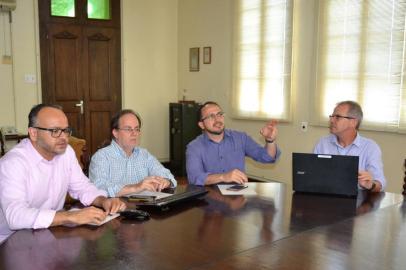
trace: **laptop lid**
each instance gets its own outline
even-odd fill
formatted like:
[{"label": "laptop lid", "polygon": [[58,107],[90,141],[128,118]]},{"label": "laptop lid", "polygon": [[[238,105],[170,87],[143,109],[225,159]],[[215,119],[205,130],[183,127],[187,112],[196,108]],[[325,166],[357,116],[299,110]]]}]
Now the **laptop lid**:
[{"label": "laptop lid", "polygon": [[[137,203],[137,205],[142,206],[146,206],[159,207],[163,208],[169,205],[182,202],[188,200],[194,199],[203,196],[208,192],[205,188],[206,187],[191,185],[185,186],[179,186],[175,189],[171,189],[169,192],[174,194],[169,196],[147,201]],[[168,191],[163,190],[167,193]]]},{"label": "laptop lid", "polygon": [[358,190],[358,167],[359,157],[357,156],[331,155],[302,153],[292,153],[293,186],[293,190],[297,192],[329,194],[345,196],[357,196]]}]

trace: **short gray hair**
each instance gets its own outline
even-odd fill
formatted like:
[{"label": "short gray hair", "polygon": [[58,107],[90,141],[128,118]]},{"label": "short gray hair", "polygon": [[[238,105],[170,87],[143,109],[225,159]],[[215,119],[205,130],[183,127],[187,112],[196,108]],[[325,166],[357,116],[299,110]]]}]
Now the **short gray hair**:
[{"label": "short gray hair", "polygon": [[344,101],[337,103],[336,107],[343,105],[348,105],[349,108],[348,113],[350,117],[353,117],[357,119],[357,124],[356,129],[358,130],[362,122],[363,118],[363,112],[361,107],[357,102],[348,100],[346,101]]}]

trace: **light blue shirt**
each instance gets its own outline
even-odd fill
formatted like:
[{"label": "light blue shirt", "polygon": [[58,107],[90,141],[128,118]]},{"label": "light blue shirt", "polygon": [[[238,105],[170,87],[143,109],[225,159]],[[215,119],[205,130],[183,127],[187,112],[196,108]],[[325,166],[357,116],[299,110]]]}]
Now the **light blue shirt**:
[{"label": "light blue shirt", "polygon": [[359,156],[359,171],[367,171],[372,174],[373,179],[380,182],[382,186],[382,190],[384,190],[386,186],[386,181],[383,170],[383,164],[381,156],[382,156],[380,148],[373,140],[363,137],[357,133],[355,140],[349,146],[343,147],[339,144],[335,135],[331,134],[320,139],[320,140],[315,147],[313,152],[316,154],[346,155],[355,156]]},{"label": "light blue shirt", "polygon": [[99,150],[95,153],[91,160],[89,172],[89,179],[100,189],[106,190],[110,197],[115,197],[118,192],[126,185],[140,183],[145,178],[149,176],[158,176],[169,179],[172,183],[171,186],[176,187],[177,183],[173,176],[168,169],[164,168],[162,164],[152,155],[145,149],[138,147],[134,148],[133,153],[128,157],[122,148],[113,140],[110,145]]}]

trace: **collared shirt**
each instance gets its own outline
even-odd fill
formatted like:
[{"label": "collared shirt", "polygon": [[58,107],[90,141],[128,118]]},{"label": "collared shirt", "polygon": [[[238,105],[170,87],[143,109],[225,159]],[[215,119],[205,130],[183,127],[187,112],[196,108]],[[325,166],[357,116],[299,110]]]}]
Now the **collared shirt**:
[{"label": "collared shirt", "polygon": [[113,139],[110,145],[99,150],[95,153],[91,160],[89,174],[90,180],[99,188],[106,190],[110,197],[114,197],[125,185],[140,183],[145,178],[149,176],[159,176],[165,178],[170,179],[172,183],[171,187],[176,187],[177,183],[173,176],[168,169],[164,168],[160,162],[145,149],[138,147],[134,148],[133,153],[129,157],[125,152]]},{"label": "collared shirt", "polygon": [[68,146],[64,154],[57,155],[53,159],[49,161],[43,158],[33,146],[29,139],[25,139],[7,153],[0,161],[0,237],[11,234],[12,230],[16,230],[28,228],[38,229],[39,228],[46,228],[50,226],[57,211],[62,209],[64,204],[67,191],[74,198],[79,200],[86,206],[91,204],[97,196],[106,196],[105,192],[96,188],[83,173],[72,148]]},{"label": "collared shirt", "polygon": [[246,133],[227,129],[224,132],[224,137],[222,141],[218,143],[211,140],[209,138],[205,133],[199,136],[187,145],[186,156],[186,160],[187,174],[189,183],[197,185],[204,185],[208,175],[212,174],[225,173],[234,169],[236,169],[245,172],[245,156],[249,156],[256,161],[263,163],[273,163],[279,158],[281,150],[277,149],[276,158],[271,157],[267,151],[266,146],[262,146],[257,143],[249,136]]},{"label": "collared shirt", "polygon": [[349,145],[345,147],[342,146],[338,143],[337,138],[334,134],[331,134],[320,139],[320,140],[315,147],[313,152],[316,154],[346,155],[355,156],[359,156],[359,171],[367,171],[372,174],[373,179],[380,182],[382,186],[382,190],[384,190],[386,186],[386,181],[383,170],[383,164],[381,156],[382,156],[380,148],[373,140],[363,137],[357,133],[355,140]]}]

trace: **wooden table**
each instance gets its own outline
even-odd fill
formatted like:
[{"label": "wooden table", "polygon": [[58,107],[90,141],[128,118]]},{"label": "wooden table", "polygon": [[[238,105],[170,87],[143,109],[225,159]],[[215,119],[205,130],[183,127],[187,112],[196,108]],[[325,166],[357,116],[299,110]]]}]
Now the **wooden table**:
[{"label": "wooden table", "polygon": [[174,207],[165,212],[151,211],[151,220],[144,222],[126,221],[120,217],[100,227],[81,226],[76,228],[58,227],[42,230],[21,230],[9,237],[0,247],[0,269],[188,269],[405,269],[406,261],[406,205],[401,194],[383,193],[368,195],[361,192],[357,199],[295,194],[283,184],[275,183],[254,183],[258,195],[253,197],[231,196],[222,196],[216,187],[209,187],[209,192],[204,199],[191,201]]}]

